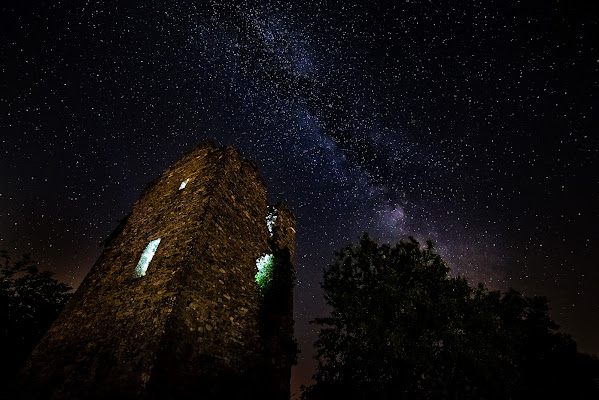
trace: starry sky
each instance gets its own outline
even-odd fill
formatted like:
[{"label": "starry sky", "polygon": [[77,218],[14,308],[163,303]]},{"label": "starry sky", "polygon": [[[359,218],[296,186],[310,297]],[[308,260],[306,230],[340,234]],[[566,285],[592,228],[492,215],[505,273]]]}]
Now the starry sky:
[{"label": "starry sky", "polygon": [[512,286],[526,294],[549,296],[553,318],[579,343],[580,350],[599,354],[599,147],[597,112],[599,53],[599,7],[595,2],[487,0],[441,2],[428,0],[367,1],[309,0],[289,3],[278,1],[8,1],[0,7],[0,247],[17,256],[26,253],[76,288],[101,252],[99,245],[131,207],[143,188],[189,149],[207,139],[237,148],[247,158],[256,161],[265,181],[270,202],[285,201],[297,216],[295,316],[297,339],[303,352],[293,377],[294,387],[310,380],[315,329],[308,321],[327,312],[319,282],[335,251],[367,232],[380,241],[394,242],[411,235],[422,241],[431,238],[455,274],[500,290]]}]

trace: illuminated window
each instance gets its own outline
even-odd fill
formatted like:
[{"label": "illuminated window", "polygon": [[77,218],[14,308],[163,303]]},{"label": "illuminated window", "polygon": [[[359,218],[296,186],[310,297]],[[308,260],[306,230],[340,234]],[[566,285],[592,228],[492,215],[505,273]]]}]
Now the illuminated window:
[{"label": "illuminated window", "polygon": [[151,242],[150,242],[142,254],[135,270],[136,277],[140,277],[145,276],[149,265],[156,251],[161,240],[160,238],[159,238]]},{"label": "illuminated window", "polygon": [[180,184],[179,190],[181,190],[185,188],[190,179],[188,178]]},{"label": "illuminated window", "polygon": [[258,271],[255,277],[256,280],[260,289],[263,289],[266,284],[270,281],[272,277],[273,255],[271,254],[266,254],[257,259],[256,264]]}]

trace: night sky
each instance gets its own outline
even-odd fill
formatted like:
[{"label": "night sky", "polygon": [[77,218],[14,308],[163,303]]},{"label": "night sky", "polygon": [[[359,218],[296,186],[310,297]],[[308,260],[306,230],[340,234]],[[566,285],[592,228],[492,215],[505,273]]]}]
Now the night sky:
[{"label": "night sky", "polygon": [[16,257],[26,253],[76,288],[101,252],[99,245],[131,207],[145,185],[191,148],[207,139],[237,148],[247,158],[256,161],[266,184],[270,203],[285,201],[297,217],[295,316],[297,337],[302,351],[293,384],[307,383],[311,373],[315,329],[308,321],[327,312],[319,282],[336,249],[356,240],[365,230],[380,241],[394,242],[411,235],[422,241],[431,238],[456,275],[503,290],[511,285],[525,294],[549,296],[553,318],[579,343],[580,350],[599,354],[599,126],[598,121],[599,17],[597,2],[545,1],[325,1],[212,1],[137,1],[9,1],[0,7],[0,245]]}]

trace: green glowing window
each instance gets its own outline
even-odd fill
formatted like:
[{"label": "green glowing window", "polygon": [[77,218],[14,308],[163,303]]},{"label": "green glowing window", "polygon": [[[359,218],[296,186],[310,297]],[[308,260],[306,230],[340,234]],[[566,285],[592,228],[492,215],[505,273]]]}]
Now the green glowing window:
[{"label": "green glowing window", "polygon": [[266,254],[261,257],[257,259],[256,264],[258,271],[255,277],[257,283],[261,290],[270,280],[272,275],[273,259],[273,254]]},{"label": "green glowing window", "polygon": [[181,190],[185,188],[188,183],[190,179],[191,178],[188,178],[180,184],[179,190]]},{"label": "green glowing window", "polygon": [[140,277],[145,276],[149,265],[156,251],[161,240],[160,238],[152,241],[148,245],[142,254],[135,270],[135,276]]}]

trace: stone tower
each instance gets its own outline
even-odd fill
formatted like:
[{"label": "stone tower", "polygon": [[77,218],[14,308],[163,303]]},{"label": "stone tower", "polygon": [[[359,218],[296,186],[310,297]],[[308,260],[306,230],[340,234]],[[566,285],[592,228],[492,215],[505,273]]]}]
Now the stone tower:
[{"label": "stone tower", "polygon": [[268,216],[264,185],[254,164],[245,160],[232,148],[217,148],[210,142],[192,150],[146,188],[127,216],[106,241],[103,252],[64,310],[33,352],[22,374],[24,397],[46,399],[137,398],[190,398],[289,399],[290,365],[295,357],[292,314],[294,218],[286,207],[280,206]]}]

